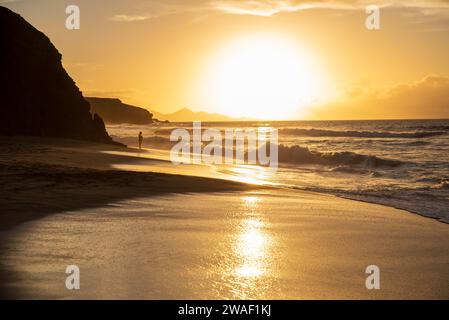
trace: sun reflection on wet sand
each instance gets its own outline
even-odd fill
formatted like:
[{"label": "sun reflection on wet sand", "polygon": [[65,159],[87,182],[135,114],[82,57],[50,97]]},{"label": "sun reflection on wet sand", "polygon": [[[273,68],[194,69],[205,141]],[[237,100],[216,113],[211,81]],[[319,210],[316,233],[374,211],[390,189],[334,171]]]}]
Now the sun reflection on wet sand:
[{"label": "sun reflection on wet sand", "polygon": [[[394,272],[390,278],[392,291],[382,292],[380,298],[391,299],[401,298],[410,299],[422,298],[441,299],[447,296],[447,251],[444,245],[448,232],[446,226],[423,221],[391,208],[381,212],[381,207],[322,195],[284,190],[264,190],[239,193],[178,194],[129,199],[99,208],[91,208],[51,215],[25,224],[12,231],[0,234],[1,266],[11,279],[0,284],[0,289],[12,290],[23,299],[174,299],[178,300],[195,299],[372,299],[372,293],[364,289],[365,279],[359,265],[373,263],[366,251],[377,252],[376,260]],[[65,286],[66,266],[74,263],[81,268],[81,290],[67,290]],[[413,240],[417,233],[424,241],[415,244],[419,251],[411,255],[409,242],[396,241],[398,232],[403,230],[404,223],[411,228],[403,237]],[[415,275],[417,260],[423,276],[418,283],[418,294],[414,282],[409,285],[407,281]],[[404,272],[396,267],[403,264],[397,259],[397,252],[408,254]],[[379,248],[379,238],[371,239],[371,234],[379,234],[386,242]],[[430,247],[443,254],[436,259]],[[341,272],[342,277],[328,277],[336,271]],[[428,261],[435,261],[436,268],[430,270]],[[347,232],[352,227],[359,232]],[[361,217],[360,212],[366,212],[366,216]],[[328,213],[329,206],[334,212]]]},{"label": "sun reflection on wet sand", "polygon": [[235,276],[246,278],[250,280],[256,278],[263,276],[267,271],[268,265],[268,247],[270,240],[267,234],[264,232],[265,224],[258,210],[260,205],[260,198],[256,196],[246,196],[242,198],[247,217],[242,221],[239,230],[241,230],[237,237],[234,250],[236,255],[238,258],[238,265],[235,271]]}]

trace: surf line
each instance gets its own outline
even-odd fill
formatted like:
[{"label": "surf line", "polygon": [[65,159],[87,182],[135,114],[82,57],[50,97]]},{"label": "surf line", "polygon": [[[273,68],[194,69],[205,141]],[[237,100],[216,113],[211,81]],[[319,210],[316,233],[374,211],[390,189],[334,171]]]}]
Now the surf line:
[{"label": "surf line", "polygon": [[199,164],[203,163],[210,164],[243,164],[268,166],[270,168],[276,170],[278,166],[278,130],[275,128],[248,128],[244,129],[234,128],[224,128],[224,135],[220,130],[213,128],[202,129],[200,120],[192,123],[192,136],[187,129],[176,128],[172,131],[170,137],[170,142],[177,142],[172,148],[170,152],[170,156],[172,163],[176,165],[183,164]]}]

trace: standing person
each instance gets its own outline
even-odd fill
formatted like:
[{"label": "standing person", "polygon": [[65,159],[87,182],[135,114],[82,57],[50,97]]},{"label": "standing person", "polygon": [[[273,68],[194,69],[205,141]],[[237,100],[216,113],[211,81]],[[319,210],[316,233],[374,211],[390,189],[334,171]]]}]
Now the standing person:
[{"label": "standing person", "polygon": [[139,148],[140,150],[142,147],[143,137],[142,132],[139,132],[138,138]]}]

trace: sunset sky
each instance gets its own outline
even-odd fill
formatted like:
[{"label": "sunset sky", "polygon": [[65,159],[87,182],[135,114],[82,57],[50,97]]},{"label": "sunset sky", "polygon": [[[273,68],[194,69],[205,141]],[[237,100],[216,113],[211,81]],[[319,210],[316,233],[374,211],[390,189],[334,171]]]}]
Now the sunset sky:
[{"label": "sunset sky", "polygon": [[[64,66],[86,96],[117,97],[128,103],[165,113],[186,107],[191,109],[240,116],[276,119],[366,119],[393,118],[449,118],[449,0],[424,1],[288,1],[160,0],[97,0],[0,0],[0,4],[15,11],[48,36],[62,54]],[[368,3],[381,5],[381,30],[371,31],[365,28],[365,7]],[[79,5],[81,12],[81,29],[69,31],[65,27],[65,7],[72,4]]]}]

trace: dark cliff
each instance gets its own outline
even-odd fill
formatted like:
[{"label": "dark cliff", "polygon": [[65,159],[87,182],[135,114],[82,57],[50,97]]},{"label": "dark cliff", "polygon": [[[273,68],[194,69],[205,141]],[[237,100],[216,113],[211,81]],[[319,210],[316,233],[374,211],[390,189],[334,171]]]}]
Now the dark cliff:
[{"label": "dark cliff", "polygon": [[138,107],[122,103],[122,101],[118,99],[110,98],[103,98],[87,97],[86,100],[90,103],[92,112],[99,114],[106,123],[113,123],[118,124],[122,123],[137,124],[148,124],[153,122],[153,115],[148,110]]},{"label": "dark cliff", "polygon": [[0,7],[0,131],[0,135],[24,135],[54,137],[68,138],[108,143],[113,143],[105,128],[103,120],[97,115],[91,115],[89,104],[83,97],[77,86],[64,69],[61,62],[61,55],[47,37],[17,14],[6,8]]}]

